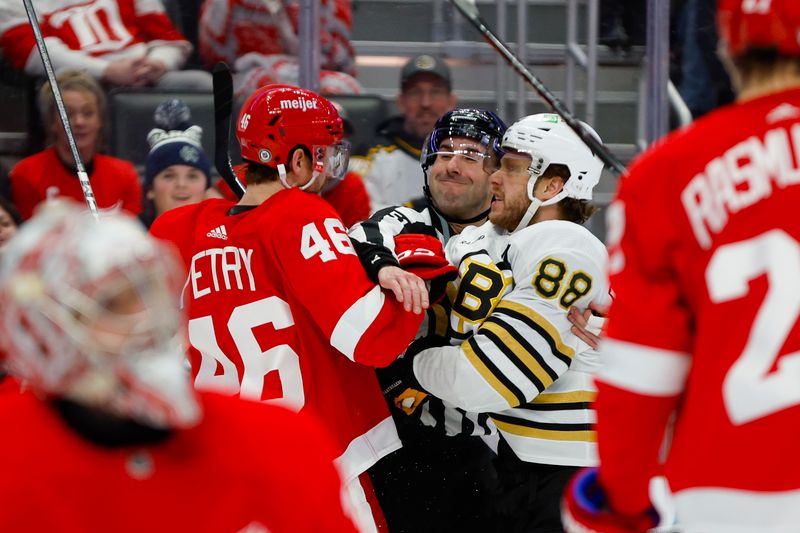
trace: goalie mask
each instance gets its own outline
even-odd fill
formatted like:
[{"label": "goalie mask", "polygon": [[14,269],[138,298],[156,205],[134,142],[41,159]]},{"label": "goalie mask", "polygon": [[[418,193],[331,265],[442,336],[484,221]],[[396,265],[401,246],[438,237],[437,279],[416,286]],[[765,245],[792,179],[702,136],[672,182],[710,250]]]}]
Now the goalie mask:
[{"label": "goalie mask", "polygon": [[[542,113],[525,117],[510,126],[503,137],[501,145],[504,152],[503,157],[524,157],[528,163],[527,195],[531,203],[515,231],[527,226],[539,206],[554,204],[567,197],[579,200],[591,200],[593,187],[599,182],[603,167],[603,163],[558,114]],[[552,198],[543,202],[535,197],[534,190],[537,179],[545,173],[549,166],[555,164],[564,165],[570,173],[562,190]],[[600,137],[590,126],[582,122],[582,126],[599,141]]]},{"label": "goalie mask", "polygon": [[[469,223],[484,219],[489,212],[485,212],[469,220],[459,220],[441,213],[433,200],[428,182],[428,170],[438,157],[461,157],[481,165],[490,174],[501,155],[500,142],[506,130],[506,124],[493,112],[479,109],[459,108],[445,113],[436,123],[433,130],[423,144],[420,160],[424,175],[424,193],[430,206],[448,222],[461,223]],[[474,142],[463,143],[463,138]],[[479,149],[475,150],[475,143],[479,145]],[[448,145],[444,149],[443,144]]]},{"label": "goalie mask", "polygon": [[286,179],[286,166],[294,149],[304,147],[310,155],[312,164],[312,178],[299,189],[306,190],[321,176],[338,180],[343,178],[347,169],[350,151],[349,143],[343,140],[344,133],[342,120],[331,102],[311,91],[287,85],[267,85],[254,92],[241,108],[237,124],[237,134],[243,159],[277,169],[282,184],[289,189]]},{"label": "goalie mask", "polygon": [[74,203],[47,208],[24,226],[9,244],[0,263],[0,345],[7,356],[3,362],[7,369],[37,391],[56,397],[61,397],[157,428],[190,426],[199,419],[200,412],[185,364],[184,319],[178,306],[184,271],[171,250],[147,234],[137,220],[121,215],[104,215],[99,223]]}]

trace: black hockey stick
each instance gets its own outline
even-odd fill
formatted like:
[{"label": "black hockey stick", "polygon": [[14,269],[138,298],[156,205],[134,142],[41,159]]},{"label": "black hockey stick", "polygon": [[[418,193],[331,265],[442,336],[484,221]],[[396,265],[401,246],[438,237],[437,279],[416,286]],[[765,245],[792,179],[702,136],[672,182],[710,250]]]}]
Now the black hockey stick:
[{"label": "black hockey stick", "polygon": [[80,156],[62,97],[51,62],[31,0],[23,0],[24,6],[34,34],[37,47],[52,90],[59,116],[64,128],[72,155],[74,159],[81,188],[89,210],[95,219],[99,219],[99,213],[91,185]]},{"label": "black hockey stick", "polygon": [[236,175],[231,162],[229,147],[230,124],[233,102],[233,81],[229,67],[223,62],[218,62],[212,70],[214,105],[215,139],[215,154],[214,161],[216,170],[234,193],[240,198],[244,195],[245,189],[241,182]]},{"label": "black hockey stick", "polygon": [[480,15],[474,0],[449,0],[482,35],[489,44],[500,53],[513,69],[525,79],[553,111],[562,117],[565,121],[594,153],[609,167],[619,175],[625,174],[627,171],[619,159],[614,156],[606,146],[589,133],[559,99],[535,76],[531,72],[497,36],[486,24]]}]

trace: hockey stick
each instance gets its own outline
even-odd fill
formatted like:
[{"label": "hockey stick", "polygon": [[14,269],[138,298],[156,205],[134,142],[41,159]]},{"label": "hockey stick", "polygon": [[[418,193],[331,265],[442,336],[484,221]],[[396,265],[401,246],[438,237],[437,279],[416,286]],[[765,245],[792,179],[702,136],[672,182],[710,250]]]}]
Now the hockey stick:
[{"label": "hockey stick", "polygon": [[80,156],[62,97],[51,62],[31,0],[23,0],[24,6],[34,34],[37,47],[49,81],[60,119],[63,125],[71,152],[74,159],[81,188],[89,210],[97,221],[100,217],[91,185]]},{"label": "hockey stick", "polygon": [[525,79],[553,111],[562,117],[565,121],[594,153],[617,174],[622,175],[627,172],[623,164],[610,151],[606,146],[589,133],[559,99],[546,88],[543,84],[509,49],[486,24],[480,15],[474,0],[449,0],[482,35],[489,44],[503,56],[513,69]]},{"label": "hockey stick", "polygon": [[214,106],[215,138],[215,154],[214,161],[216,170],[234,193],[240,198],[244,195],[245,189],[241,182],[236,175],[231,162],[229,147],[230,124],[233,102],[233,84],[232,77],[229,67],[223,62],[219,62],[214,67],[212,71]]}]

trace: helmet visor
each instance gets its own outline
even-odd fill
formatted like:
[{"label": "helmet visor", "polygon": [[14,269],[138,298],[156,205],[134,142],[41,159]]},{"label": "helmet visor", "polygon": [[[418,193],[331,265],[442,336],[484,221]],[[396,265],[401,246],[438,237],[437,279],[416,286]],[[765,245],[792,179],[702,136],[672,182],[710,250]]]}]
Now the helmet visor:
[{"label": "helmet visor", "polygon": [[328,179],[337,180],[342,180],[347,171],[351,149],[351,144],[347,141],[342,141],[339,143],[325,146],[323,145],[317,145],[313,146],[314,170],[316,173],[325,175]]},{"label": "helmet visor", "polygon": [[423,146],[422,161],[428,161],[430,165],[437,161],[448,162],[456,157],[465,165],[473,165],[491,168],[496,165],[497,157],[493,149],[496,144],[493,138],[486,137],[481,141],[460,137],[446,137],[439,142],[436,151],[429,151],[430,143],[426,142]]}]

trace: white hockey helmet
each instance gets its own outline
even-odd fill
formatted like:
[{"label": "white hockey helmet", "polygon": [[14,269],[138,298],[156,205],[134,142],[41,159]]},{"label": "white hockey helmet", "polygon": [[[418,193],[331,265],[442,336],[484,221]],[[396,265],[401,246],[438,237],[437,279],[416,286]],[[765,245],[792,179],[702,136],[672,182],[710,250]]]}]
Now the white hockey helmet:
[{"label": "white hockey helmet", "polygon": [[[533,159],[530,167],[531,179],[529,186],[529,197],[531,197],[536,178],[542,175],[551,164],[562,164],[568,168],[570,175],[562,192],[554,203],[564,197],[569,197],[581,200],[592,200],[592,189],[599,181],[603,167],[603,163],[558,114],[541,113],[522,118],[510,126],[503,137],[501,145],[504,150],[512,150],[530,155]],[[582,122],[583,127],[599,141],[601,137],[587,124]]]},{"label": "white hockey helmet", "polygon": [[41,393],[57,397],[63,397],[156,427],[175,427],[193,425],[199,418],[199,409],[185,363],[184,317],[179,307],[179,296],[184,278],[183,269],[172,250],[148,235],[138,221],[126,215],[104,215],[99,223],[77,204],[65,203],[45,209],[22,227],[9,243],[0,260],[0,346],[6,357],[0,361],[7,370]]}]

